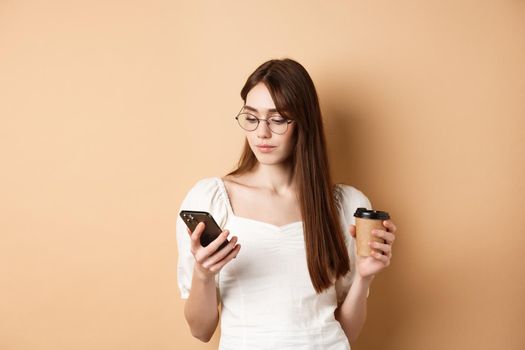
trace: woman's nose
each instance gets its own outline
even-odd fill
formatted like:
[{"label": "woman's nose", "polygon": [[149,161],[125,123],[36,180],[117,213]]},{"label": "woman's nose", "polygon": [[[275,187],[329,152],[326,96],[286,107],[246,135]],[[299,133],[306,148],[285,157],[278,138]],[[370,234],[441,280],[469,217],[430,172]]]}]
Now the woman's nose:
[{"label": "woman's nose", "polygon": [[271,136],[271,131],[267,122],[265,121],[267,120],[260,120],[259,124],[257,128],[257,136],[261,138],[267,138]]}]

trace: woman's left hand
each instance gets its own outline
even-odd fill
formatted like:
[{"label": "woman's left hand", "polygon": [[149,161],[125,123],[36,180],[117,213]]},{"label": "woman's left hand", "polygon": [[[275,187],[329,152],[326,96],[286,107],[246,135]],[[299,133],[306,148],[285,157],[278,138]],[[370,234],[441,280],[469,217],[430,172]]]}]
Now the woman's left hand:
[{"label": "woman's left hand", "polygon": [[[367,257],[358,256],[356,251],[357,262],[356,263],[359,275],[363,278],[372,278],[378,273],[391,264],[392,252],[392,248],[395,238],[395,233],[397,229],[394,223],[390,220],[384,220],[383,223],[384,230],[380,230],[376,229],[372,230],[372,235],[385,240],[385,243],[374,242],[370,242],[373,249],[371,255]],[[350,233],[355,240],[356,234],[355,225],[350,225]]]}]

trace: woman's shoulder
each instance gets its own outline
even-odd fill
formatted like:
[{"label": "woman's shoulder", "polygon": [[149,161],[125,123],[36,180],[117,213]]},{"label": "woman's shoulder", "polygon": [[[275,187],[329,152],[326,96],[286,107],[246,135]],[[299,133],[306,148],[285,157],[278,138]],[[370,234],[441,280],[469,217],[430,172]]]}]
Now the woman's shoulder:
[{"label": "woman's shoulder", "polygon": [[346,225],[355,223],[355,220],[353,216],[358,207],[364,207],[368,209],[372,209],[370,201],[366,195],[359,189],[354,186],[349,185],[341,183],[337,183],[339,184],[335,184],[335,192],[336,204],[340,213],[341,218]]},{"label": "woman's shoulder", "polygon": [[221,194],[221,190],[220,185],[221,178],[214,176],[212,177],[207,177],[196,180],[186,193],[186,198],[194,202],[205,202],[209,200],[217,199]]},{"label": "woman's shoulder", "polygon": [[345,207],[365,207],[370,208],[371,204],[368,198],[361,189],[357,188],[354,186],[342,183],[336,183],[335,186],[335,193],[337,201]]},{"label": "woman's shoulder", "polygon": [[181,209],[191,210],[206,211],[213,215],[220,225],[223,224],[227,214],[227,207],[223,192],[221,189],[221,178],[217,177],[205,177],[207,178],[202,178],[194,182],[193,186],[188,191],[181,205]]},{"label": "woman's shoulder", "polygon": [[222,176],[215,176],[203,178],[196,181],[188,192],[192,197],[213,198],[226,200],[228,189],[241,187],[245,188],[250,186],[248,177],[241,175],[228,175]]},{"label": "woman's shoulder", "polygon": [[217,190],[220,178],[218,177],[212,176],[214,177],[207,177],[196,180],[190,190],[191,191],[198,193],[206,193],[210,191],[214,191]]}]

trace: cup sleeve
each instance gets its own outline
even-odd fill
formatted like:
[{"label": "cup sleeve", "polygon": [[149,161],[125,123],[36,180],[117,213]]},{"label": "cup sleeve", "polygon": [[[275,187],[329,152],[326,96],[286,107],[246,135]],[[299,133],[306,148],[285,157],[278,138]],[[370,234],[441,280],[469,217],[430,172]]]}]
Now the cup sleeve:
[{"label": "cup sleeve", "polygon": [[[364,207],[368,209],[372,209],[371,203],[367,196],[362,192],[354,187],[346,185],[342,185],[342,220],[344,224],[344,231],[345,242],[350,262],[350,270],[346,275],[339,278],[335,283],[336,292],[338,305],[342,303],[346,297],[357,273],[355,239],[350,235],[349,230],[350,225],[355,225],[355,219],[353,215],[355,211],[358,207]],[[367,292],[367,299],[370,293],[370,287]]]}]

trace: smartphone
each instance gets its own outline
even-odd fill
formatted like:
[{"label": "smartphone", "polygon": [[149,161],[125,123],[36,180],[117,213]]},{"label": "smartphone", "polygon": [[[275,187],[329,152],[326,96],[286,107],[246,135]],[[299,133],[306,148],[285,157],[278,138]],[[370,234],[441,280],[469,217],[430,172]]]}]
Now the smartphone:
[{"label": "smartphone", "polygon": [[[207,246],[214,240],[219,236],[222,230],[216,222],[210,213],[203,211],[182,210],[179,215],[185,223],[192,233],[200,222],[204,222],[205,226],[205,229],[200,238],[200,242],[203,247]],[[224,248],[228,244],[229,240],[227,239],[221,245],[217,250]]]}]

